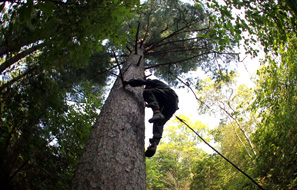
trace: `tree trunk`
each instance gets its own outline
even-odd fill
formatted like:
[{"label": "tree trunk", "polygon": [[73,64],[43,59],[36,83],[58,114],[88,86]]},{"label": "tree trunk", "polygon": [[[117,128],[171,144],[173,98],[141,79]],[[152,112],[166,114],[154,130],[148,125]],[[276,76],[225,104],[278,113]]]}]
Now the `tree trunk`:
[{"label": "tree trunk", "polygon": [[[144,153],[144,136],[145,132],[144,115],[144,111],[145,107],[142,95],[143,91],[143,87],[134,87],[126,86],[123,88],[122,80],[118,77],[104,105],[91,133],[83,154],[78,164],[76,172],[72,181],[71,189],[79,190],[98,189],[130,189],[145,190],[146,182],[145,160]],[[133,78],[144,78],[144,72],[143,49],[138,48],[137,55],[133,52],[129,56],[122,69],[123,78],[127,81]]]}]

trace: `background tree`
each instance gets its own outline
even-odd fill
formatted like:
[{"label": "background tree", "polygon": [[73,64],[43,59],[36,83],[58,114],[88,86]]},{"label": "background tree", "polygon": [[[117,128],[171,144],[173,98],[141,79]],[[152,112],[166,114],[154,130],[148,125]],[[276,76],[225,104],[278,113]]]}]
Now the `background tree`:
[{"label": "background tree", "polygon": [[[176,119],[168,123],[165,128],[166,132],[158,148],[158,150],[155,156],[146,160],[147,166],[147,189],[189,189],[192,181],[192,178],[195,172],[194,167],[196,166],[196,162],[200,161],[202,155],[206,153],[199,148],[198,148],[200,144],[195,135],[187,128],[180,123]],[[207,127],[198,121],[192,123],[189,118],[182,115],[178,117],[182,117],[184,119],[199,133],[204,133],[206,128]]]},{"label": "background tree", "polygon": [[245,151],[250,158],[256,155],[253,144],[250,139],[250,135],[253,131],[253,127],[255,124],[255,113],[248,111],[248,110],[254,97],[252,95],[252,89],[247,87],[246,85],[240,85],[236,84],[236,73],[231,74],[225,77],[228,81],[213,82],[209,77],[202,81],[199,81],[197,85],[198,90],[198,94],[199,100],[203,102],[200,107],[200,112],[203,113],[207,112],[215,116],[215,115],[220,117],[222,125],[228,124],[233,126],[233,132],[236,136],[239,143],[244,147]]},{"label": "background tree", "polygon": [[223,188],[225,184],[223,179],[221,179],[225,176],[220,173],[224,173],[222,172],[221,161],[218,155],[213,155],[205,153],[200,155],[199,156],[199,160],[195,163],[194,168],[194,174],[190,187],[192,189],[221,189]]},{"label": "background tree", "polygon": [[113,2],[79,1],[4,1],[0,3],[1,15],[1,29],[0,52],[1,58],[0,105],[1,127],[0,144],[1,151],[0,162],[1,174],[0,178],[1,187],[5,189],[18,189],[22,188],[39,189],[67,189],[77,163],[98,110],[102,105],[102,97],[103,89],[101,85],[105,82],[106,74],[102,77],[97,76],[99,71],[106,67],[110,61],[109,53],[101,46],[101,41],[108,37],[116,36],[122,19],[126,16],[132,16],[131,12],[138,1]]},{"label": "background tree", "polygon": [[[220,33],[213,27],[203,9],[192,6],[188,4],[183,4],[178,1],[149,1],[142,6],[141,12],[132,19],[124,22],[124,33],[129,35],[128,46],[127,50],[125,49],[115,50],[117,57],[121,58],[118,64],[123,63],[119,76],[116,81],[97,120],[75,174],[72,184],[72,189],[109,188],[116,188],[120,187],[140,189],[145,189],[144,141],[144,105],[142,97],[142,88],[132,88],[129,86],[124,87],[121,79],[128,80],[135,78],[143,78],[145,69],[159,68],[155,73],[158,76],[162,76],[168,80],[173,78],[168,73],[178,74],[186,72],[199,66],[203,67],[206,71],[210,71],[214,72],[220,69],[223,71],[230,60],[234,57],[234,53],[229,49],[230,45],[225,45],[226,39],[222,38],[220,43],[218,43]],[[209,60],[214,60],[218,58],[225,58],[221,64],[212,64]],[[131,34],[131,28],[136,28],[138,29]],[[128,58],[124,61],[125,54],[129,54]]]},{"label": "background tree", "polygon": [[[259,41],[264,48],[266,55],[265,62],[265,67],[259,71],[260,85],[257,91],[257,99],[255,103],[254,109],[259,111],[261,115],[262,121],[257,127],[254,140],[258,154],[256,159],[257,167],[253,168],[258,172],[254,175],[260,175],[263,183],[267,189],[292,189],[296,187],[296,176],[290,172],[291,170],[285,174],[281,171],[286,170],[286,167],[291,164],[285,162],[291,159],[290,163],[294,162],[294,157],[288,156],[297,153],[294,149],[286,147],[292,142],[281,141],[282,137],[289,134],[294,135],[297,133],[291,131],[291,123],[283,123],[281,122],[295,120],[295,116],[291,114],[291,110],[295,110],[292,100],[296,96],[290,93],[295,89],[295,85],[289,85],[291,88],[283,88],[288,85],[289,81],[294,81],[294,76],[292,79],[293,70],[291,70],[296,63],[294,56],[296,53],[296,5],[295,1],[257,1],[241,2],[229,0],[220,4],[216,1],[209,1],[208,7],[212,10],[217,11],[221,17],[214,17],[218,25],[222,25],[236,37],[243,40],[247,52],[256,55],[257,51],[254,50],[252,45]],[[290,110],[286,110],[281,106],[286,104],[291,101],[291,104],[287,106]],[[286,83],[279,82],[283,79]],[[242,35],[246,31],[248,35]],[[287,173],[291,176],[285,177]],[[281,183],[278,179],[283,179]],[[283,159],[283,162],[278,161]],[[279,83],[285,84],[284,86]]]},{"label": "background tree", "polygon": [[[296,160],[296,147],[292,145],[295,144],[296,138],[296,73],[296,45],[290,45],[289,48],[285,48],[278,51],[281,56],[280,59],[268,59],[263,66],[258,72],[259,77],[258,86],[255,92],[257,94],[257,98],[254,103],[254,109],[258,110],[260,114],[261,122],[258,124],[257,129],[253,136],[256,148],[259,153],[254,171],[260,176],[268,189],[292,189],[296,188],[296,176],[294,173],[297,167],[293,164]],[[296,40],[292,40],[291,43],[296,43]]]},{"label": "background tree", "polygon": [[[250,135],[255,131],[255,113],[249,110],[251,103],[254,98],[252,89],[244,85],[240,85],[236,84],[236,73],[232,75],[226,76],[229,81],[222,82],[224,81],[215,82],[207,78],[203,81],[199,81],[197,89],[199,89],[198,96],[199,100],[203,103],[200,108],[202,112],[210,113],[221,119],[220,125],[211,130],[210,133],[215,143],[217,143],[217,149],[226,157],[242,170],[251,175],[254,166],[253,162],[256,156],[257,155]],[[243,189],[248,187],[250,189],[258,189],[248,179],[217,154],[205,155],[201,161],[197,163],[195,176],[191,185],[192,189],[199,188],[200,185],[206,189]],[[210,175],[213,175],[214,179],[205,178]],[[253,178],[257,178],[259,176],[252,176]],[[211,163],[215,166],[210,166]]]}]

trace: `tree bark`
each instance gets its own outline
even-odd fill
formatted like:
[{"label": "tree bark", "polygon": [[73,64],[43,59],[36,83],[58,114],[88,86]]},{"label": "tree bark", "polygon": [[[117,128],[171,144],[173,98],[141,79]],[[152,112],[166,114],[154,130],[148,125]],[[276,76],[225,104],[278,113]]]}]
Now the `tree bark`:
[{"label": "tree bark", "polygon": [[[144,153],[144,137],[145,132],[144,113],[145,105],[142,95],[143,91],[143,87],[137,87],[123,86],[121,79],[118,77],[107,99],[95,124],[78,165],[72,181],[71,189],[79,190],[98,189],[102,190],[109,189],[130,189],[145,190],[146,182],[145,160]],[[143,49],[138,47],[137,55],[133,51],[123,66],[122,70],[123,78],[127,81],[133,78],[144,78],[144,62],[142,58],[139,65],[137,65],[141,55],[143,58]]]}]

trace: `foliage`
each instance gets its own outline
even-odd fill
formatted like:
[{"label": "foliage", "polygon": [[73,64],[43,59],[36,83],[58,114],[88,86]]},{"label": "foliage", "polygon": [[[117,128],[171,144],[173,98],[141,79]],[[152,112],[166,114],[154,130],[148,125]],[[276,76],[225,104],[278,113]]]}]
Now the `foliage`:
[{"label": "foliage", "polygon": [[118,32],[125,17],[132,17],[139,2],[135,0],[127,1],[61,1],[30,1],[1,1],[0,6],[0,19],[1,25],[0,54],[1,58],[0,73],[0,117],[1,121],[0,128],[0,149],[1,153],[0,160],[1,173],[0,178],[1,187],[5,189],[67,189],[80,156],[98,111],[102,105],[103,86],[108,75],[102,72],[110,63],[110,53],[101,45],[104,39],[109,38],[115,42],[122,44],[126,41]]},{"label": "foliage", "polygon": [[256,129],[252,136],[252,140],[255,145],[257,155],[254,161],[255,165],[249,169],[258,177],[266,189],[292,189],[296,188],[296,168],[291,165],[295,163],[296,151],[294,147],[296,137],[294,128],[296,119],[295,91],[296,63],[296,5],[292,0],[282,1],[237,1],[227,0],[223,2],[213,1],[206,1],[208,10],[216,12],[217,16],[212,17],[216,24],[224,26],[234,37],[238,42],[243,42],[247,53],[257,56],[258,49],[253,49],[258,40],[264,48],[266,55],[265,65],[258,73],[259,76],[258,87],[255,93],[257,98],[253,106],[253,112],[260,113],[261,122],[257,124]]},{"label": "foliage", "polygon": [[[235,82],[237,78],[235,73],[228,76],[228,81],[223,81],[215,82],[208,78],[198,83],[198,95],[199,99],[202,103],[201,107],[204,111],[216,116],[220,116],[221,122],[219,126],[212,130],[209,131],[215,143],[217,143],[217,149],[227,158],[241,169],[244,171],[248,171],[253,167],[252,162],[255,157],[256,152],[249,136],[254,132],[255,120],[254,118],[255,114],[247,109],[251,106],[251,102],[254,98],[252,89],[244,85],[239,85]],[[191,185],[191,189],[197,189],[202,187],[204,189],[256,189],[256,187],[243,175],[218,155],[214,154],[215,155],[205,155],[196,165],[195,175]]]},{"label": "foliage", "polygon": [[200,157],[199,161],[195,164],[195,172],[191,185],[191,189],[206,189],[204,190],[211,189],[218,189],[222,188],[223,184],[220,178],[221,169],[220,164],[220,158],[216,155],[203,154],[198,156]]},{"label": "foliage", "polygon": [[[259,85],[256,91],[257,97],[256,101],[254,103],[254,109],[259,108],[261,119],[261,123],[258,124],[256,133],[254,135],[254,141],[256,145],[256,148],[259,153],[257,157],[257,167],[255,167],[255,171],[262,179],[268,189],[292,189],[296,188],[296,166],[292,163],[296,163],[296,120],[296,78],[297,74],[296,59],[296,46],[290,45],[289,48],[281,48],[278,53],[282,56],[277,59],[267,59],[264,66],[258,71],[259,79],[258,83]],[[296,45],[296,39],[289,42]]]},{"label": "foliage", "polygon": [[49,72],[44,72],[37,71],[28,76],[20,82],[2,93],[0,106],[1,110],[1,134],[0,138],[1,150],[1,187],[9,189],[14,189],[26,187],[37,189],[41,189],[45,187],[55,189],[65,189],[72,177],[77,162],[87,138],[96,115],[97,110],[101,105],[101,99],[99,95],[94,96],[91,92],[91,83],[85,83],[84,88],[85,95],[82,98],[82,104],[78,105],[69,105],[66,100],[67,96],[65,86],[59,86],[57,80],[53,80],[56,76]]},{"label": "foliage", "polygon": [[[293,1],[235,1],[227,0],[223,2],[207,1],[207,10],[213,13],[209,18],[213,23],[215,27],[223,27],[239,46],[243,41],[247,53],[257,56],[258,50],[253,48],[259,40],[267,56],[263,66],[258,72],[258,87],[253,95],[253,90],[240,85],[236,89],[230,85],[231,76],[223,75],[227,80],[214,83],[209,79],[199,83],[201,96],[199,97],[204,107],[204,111],[211,111],[224,113],[229,120],[223,119],[220,126],[212,131],[213,138],[218,143],[220,151],[263,186],[264,189],[296,189],[296,149],[296,77],[296,8]],[[200,160],[196,161],[191,185],[191,189],[257,189],[245,176],[240,175],[227,163],[221,160],[218,155],[200,154]],[[255,145],[248,149],[244,147],[245,143],[240,142],[239,137],[242,139],[246,138],[241,129],[245,130],[250,143],[246,144]],[[249,156],[247,154],[252,148],[254,153]],[[199,1],[198,7],[203,7],[203,4]],[[229,82],[229,86],[224,83]]]},{"label": "foliage", "polygon": [[[127,47],[131,50],[137,41],[145,50],[145,55],[146,70],[150,70],[155,75],[166,80],[172,84],[176,84],[176,76],[194,70],[200,66],[205,72],[216,73],[218,70],[225,71],[227,66],[234,58],[236,54],[232,49],[233,45],[232,41],[232,37],[227,34],[224,36],[220,35],[218,28],[213,27],[208,15],[202,7],[198,7],[175,0],[165,0],[161,1],[148,1],[143,4],[138,14],[134,18],[130,19],[123,23],[123,29],[121,33],[128,34],[128,40]],[[131,52],[126,49],[126,45],[121,47],[120,54],[128,54]],[[228,36],[229,42],[225,41]]]},{"label": "foliage", "polygon": [[211,0],[202,1],[198,0],[195,2],[201,3],[203,2],[209,9],[209,11],[218,13],[211,18],[211,19],[217,23],[214,25],[223,26],[232,35],[238,44],[243,42],[246,52],[251,54],[257,56],[259,49],[254,49],[258,41],[259,41],[264,48],[265,53],[276,53],[281,46],[286,45],[288,41],[296,36],[296,6],[293,6],[294,2],[292,0],[282,1],[269,1],[261,0],[243,1],[227,0],[223,1]]},{"label": "foliage", "polygon": [[[67,189],[77,162],[97,114],[97,109],[102,106],[101,93],[107,74],[99,75],[108,68],[116,68],[109,60],[113,49],[119,60],[123,62],[130,49],[137,43],[145,49],[146,69],[158,76],[174,84],[176,76],[200,67],[207,72],[211,72],[215,83],[209,78],[199,84],[204,111],[219,111],[226,115],[219,127],[210,133],[221,151],[241,168],[249,173],[267,189],[295,189],[297,184],[296,171],[296,101],[296,78],[297,74],[296,61],[296,7],[292,0],[280,1],[239,1],[227,0],[219,3],[215,0],[200,1],[194,6],[174,0],[154,1],[147,1],[135,12],[138,1],[134,0],[126,1],[30,1],[7,1],[0,3],[1,28],[0,51],[1,58],[0,107],[0,147],[1,187],[12,189]],[[179,188],[206,189],[254,189],[248,180],[216,155],[206,153],[199,149],[196,137],[179,124],[174,123],[165,128],[168,132],[159,147],[156,155],[147,161],[147,183],[149,189]],[[246,52],[256,56],[259,51],[253,47],[259,41],[263,46],[267,56],[263,68],[258,72],[259,78],[253,110],[248,109],[253,98],[252,91],[244,86],[232,87],[233,73],[227,67],[237,54],[235,46],[243,42]],[[206,129],[200,122],[189,124],[205,134]],[[255,112],[260,114],[261,122],[255,125]],[[109,38],[108,48],[102,47],[102,40]]]},{"label": "foliage", "polygon": [[[201,103],[200,109],[199,111],[203,113],[206,112],[213,114],[215,116],[220,116],[221,121],[221,125],[225,126],[228,125],[232,126],[234,134],[238,138],[234,138],[245,148],[247,154],[251,159],[253,155],[256,155],[253,145],[250,139],[250,135],[254,130],[253,126],[255,125],[255,113],[248,111],[248,109],[254,97],[251,88],[249,88],[245,85],[239,85],[235,82],[236,80],[236,74],[229,75],[229,81],[227,82],[222,81],[216,82],[213,81],[209,78],[204,79],[206,80],[201,81],[197,84],[198,92],[198,96]],[[218,141],[222,142],[221,140]]]},{"label": "foliage", "polygon": [[[41,51],[44,64],[52,65],[56,62],[68,62],[76,65],[85,64],[89,56],[100,47],[100,41],[110,37],[117,37],[117,32],[120,27],[120,23],[125,16],[132,17],[131,8],[139,2],[135,0],[127,1],[116,1],[112,2],[108,1],[101,2],[95,1],[48,1],[31,1],[26,2],[16,1],[9,3],[8,2],[2,3],[1,18],[1,57],[6,56],[7,61],[16,58],[27,50],[36,47]],[[16,63],[17,60],[8,65],[1,64],[1,72],[9,66]],[[43,45],[37,47],[38,43]],[[29,55],[27,52],[23,57]],[[118,41],[120,44],[124,41]]]}]

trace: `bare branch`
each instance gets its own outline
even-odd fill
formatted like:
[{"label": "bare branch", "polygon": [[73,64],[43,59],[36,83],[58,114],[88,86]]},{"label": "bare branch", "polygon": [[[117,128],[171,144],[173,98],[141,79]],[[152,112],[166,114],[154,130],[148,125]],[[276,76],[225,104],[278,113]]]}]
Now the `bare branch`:
[{"label": "bare branch", "polygon": [[233,121],[235,121],[236,124],[242,132],[246,140],[248,141],[249,145],[251,148],[254,154],[255,156],[256,154],[256,153],[254,149],[253,145],[250,139],[247,137],[246,132],[241,126],[237,120],[237,119],[232,116],[228,111],[220,106],[219,106],[221,110],[225,112],[229,118],[230,117]]},{"label": "bare branch", "polygon": [[132,51],[126,44],[126,48],[127,48],[130,54]]},{"label": "bare branch", "polygon": [[137,50],[138,46],[137,48],[138,44],[139,32],[140,26],[140,22],[138,22],[137,33],[136,32],[135,42],[134,47],[135,45],[135,53],[137,56]]},{"label": "bare branch", "polygon": [[179,63],[187,61],[192,59],[195,58],[205,55],[212,53],[210,52],[206,52],[193,56],[192,57],[181,60],[180,60],[173,62],[164,63],[148,66],[144,69],[148,69],[155,68],[161,66],[170,65]]},{"label": "bare branch", "polygon": [[189,52],[197,50],[203,51],[201,50],[209,50],[207,49],[202,48],[204,47],[199,48],[201,47],[197,47],[193,48],[185,46],[186,47],[181,47],[177,49],[170,49],[162,51],[150,52],[152,53],[145,54],[150,56],[155,55],[160,55],[168,53],[181,52],[179,53],[184,52]]},{"label": "bare branch", "polygon": [[114,56],[116,60],[116,63],[118,67],[120,76],[119,76],[123,84],[123,86],[125,86],[123,76],[121,69],[120,64],[114,51],[113,52]]},{"label": "bare branch", "polygon": [[201,37],[193,37],[195,38],[190,38],[179,40],[167,41],[169,42],[162,43],[156,46],[157,47],[159,47],[167,44],[174,43],[182,42],[189,41],[197,39],[205,39]]},{"label": "bare branch", "polygon": [[238,55],[238,53],[224,53],[213,51],[209,52],[211,51],[207,51],[202,53],[201,53],[191,57],[181,60],[176,61],[174,62],[162,63],[158,64],[145,67],[145,70],[148,69],[154,68],[162,66],[175,64],[187,61],[201,56],[209,54],[221,54],[234,55]]},{"label": "bare branch", "polygon": [[243,142],[236,130],[236,128],[234,124],[233,125],[231,118],[228,118],[231,122],[230,122],[233,127],[235,133],[237,138],[238,138],[240,142],[243,146],[249,157],[252,158],[252,157],[249,152],[246,146]]},{"label": "bare branch", "polygon": [[[194,95],[196,100],[200,102],[200,103],[205,105],[208,109],[211,109],[205,102],[198,98],[196,94],[193,90],[188,83],[186,83],[178,77],[176,76],[177,79],[182,83],[189,88]],[[171,72],[170,74],[172,75]]]},{"label": "bare branch", "polygon": [[155,43],[149,48],[144,52],[147,52],[151,50],[161,43],[161,42],[165,41],[165,40],[170,38],[178,34],[179,34],[179,32],[185,29],[191,25],[187,25],[183,27],[178,30],[175,31],[166,37]]},{"label": "bare branch", "polygon": [[138,66],[139,66],[142,58],[142,54],[139,58],[137,65]]}]

